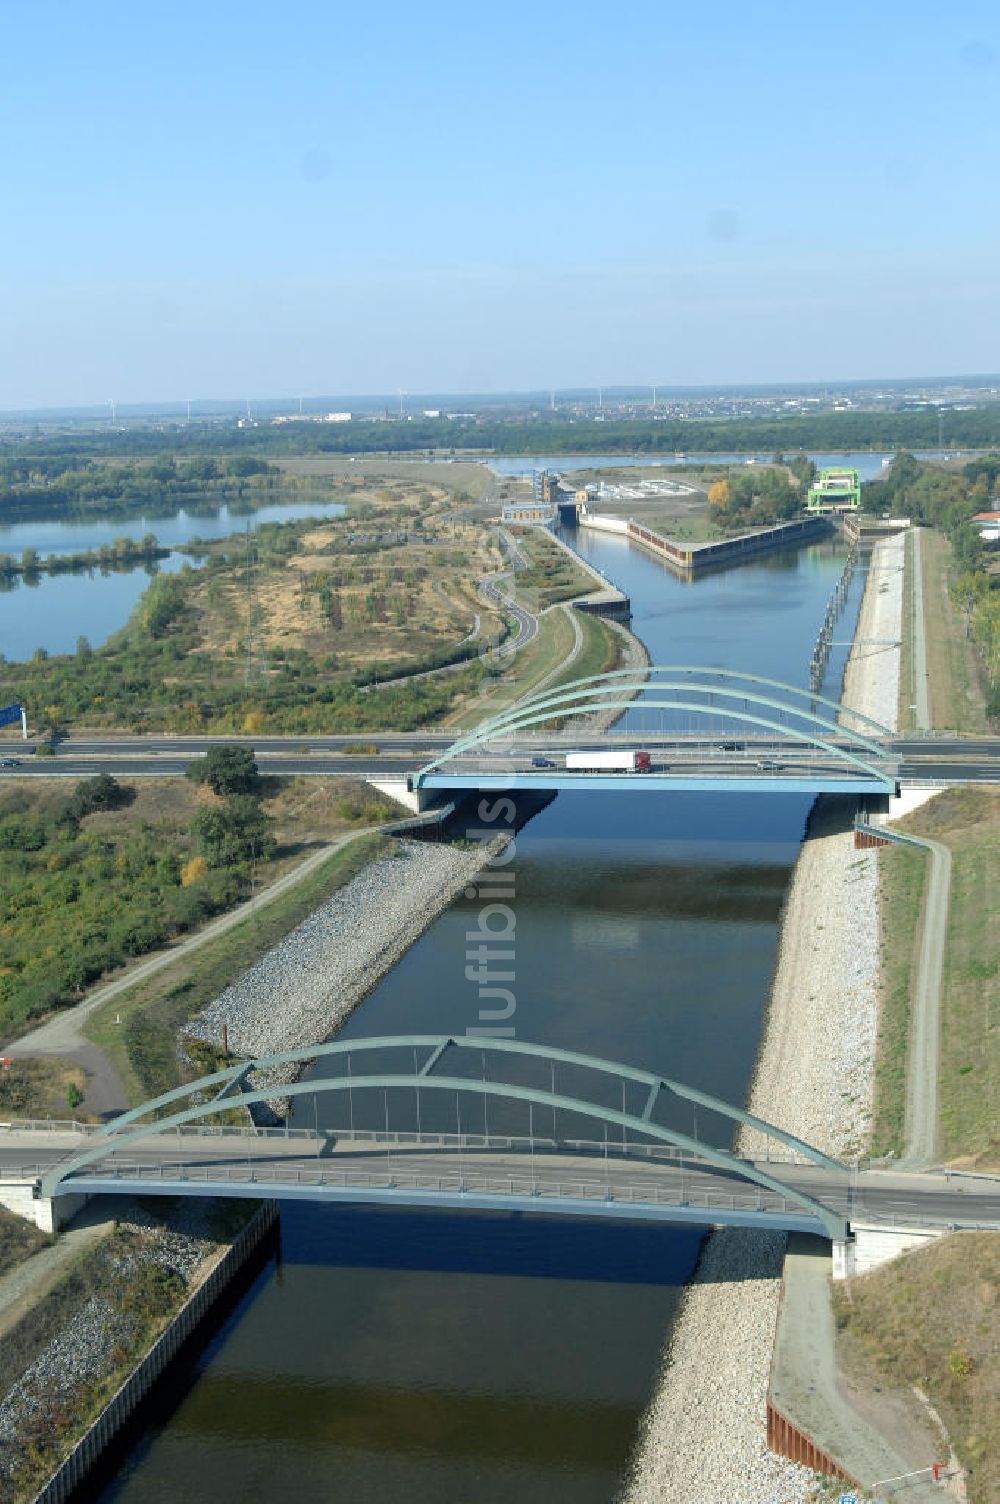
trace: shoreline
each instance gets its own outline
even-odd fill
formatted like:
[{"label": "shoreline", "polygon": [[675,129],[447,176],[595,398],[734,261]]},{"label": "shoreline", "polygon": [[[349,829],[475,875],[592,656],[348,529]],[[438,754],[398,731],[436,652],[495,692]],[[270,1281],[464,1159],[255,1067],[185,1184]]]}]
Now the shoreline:
[{"label": "shoreline", "polygon": [[[830,797],[814,802],[781,914],[776,960],[746,1109],[836,1155],[860,1153],[871,1122],[879,958],[877,853],[853,850],[853,813],[844,800]],[[621,1497],[625,1504],[685,1504],[694,1496],[708,1504],[805,1504],[817,1496],[813,1472],[768,1451],[766,1411],[775,1334],[781,1302],[785,1234],[729,1227],[709,1233],[693,1278],[685,1291]],[[900,648],[884,646],[901,635],[901,539],[876,543],[845,677],[844,701],[894,728],[897,722]],[[744,1128],[736,1138],[737,1152],[752,1154],[761,1135]]]},{"label": "shoreline", "polygon": [[[514,837],[503,831],[471,850],[400,839],[396,851],[375,859],[295,928],[207,1006],[185,1028],[182,1037],[217,1043],[225,1029],[232,1054],[251,1058],[328,1042],[441,914]],[[273,1123],[284,1117],[288,1103],[279,1089],[300,1079],[307,1061],[253,1074],[257,1088],[275,1087],[275,1100],[254,1113],[254,1122]]]}]

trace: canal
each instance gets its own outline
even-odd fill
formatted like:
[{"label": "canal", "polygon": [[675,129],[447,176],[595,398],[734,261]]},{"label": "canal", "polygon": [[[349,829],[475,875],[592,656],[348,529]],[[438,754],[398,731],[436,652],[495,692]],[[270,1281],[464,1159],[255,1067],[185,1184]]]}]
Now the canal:
[{"label": "canal", "polygon": [[[405,1497],[409,1504],[611,1504],[622,1482],[683,1286],[695,1264],[702,1234],[696,1229],[592,1224],[518,1215],[416,1213],[299,1205],[282,1211],[281,1264],[268,1266],[197,1360],[182,1393],[165,1399],[102,1500],[129,1504],[234,1499],[249,1493],[361,1504]],[[518,834],[514,862],[516,1036],[642,1064],[741,1103],[749,1083],[774,959],[781,904],[809,810],[805,798],[644,794],[563,794]],[[758,558],[740,568],[686,583],[619,539],[582,533],[578,545],[632,597],[635,629],[656,662],[725,665],[805,685],[811,646],[844,559],[838,542]],[[448,909],[349,1021],[345,1034],[462,1031],[478,1023],[478,988],[465,977],[467,934],[477,926],[475,893]],[[851,636],[864,575],[857,574],[841,636]]]}]

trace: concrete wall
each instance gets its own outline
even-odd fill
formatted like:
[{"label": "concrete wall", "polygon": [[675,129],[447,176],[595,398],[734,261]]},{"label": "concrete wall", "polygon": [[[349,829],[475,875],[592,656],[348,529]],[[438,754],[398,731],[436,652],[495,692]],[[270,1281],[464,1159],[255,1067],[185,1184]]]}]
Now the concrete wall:
[{"label": "concrete wall", "polygon": [[70,1499],[96,1461],[192,1334],[222,1291],[274,1225],[278,1215],[277,1203],[264,1203],[211,1272],[168,1325],[129,1377],[110,1400],[97,1419],[75,1445],[69,1455],[37,1495],[34,1504],[61,1504]]},{"label": "concrete wall", "polygon": [[585,528],[612,533],[627,534],[629,529],[628,520],[600,514],[588,513],[579,514],[578,524]]},{"label": "concrete wall", "polygon": [[855,1224],[852,1228],[854,1236],[853,1241],[833,1244],[833,1259],[832,1278],[841,1279],[867,1272],[891,1260],[904,1252],[921,1246],[943,1235],[943,1231],[906,1227],[887,1227],[879,1225]]},{"label": "concrete wall", "polygon": [[34,1197],[34,1180],[17,1179],[0,1182],[0,1205],[33,1224],[46,1233],[57,1233],[89,1198],[83,1195],[69,1194],[55,1198]]}]

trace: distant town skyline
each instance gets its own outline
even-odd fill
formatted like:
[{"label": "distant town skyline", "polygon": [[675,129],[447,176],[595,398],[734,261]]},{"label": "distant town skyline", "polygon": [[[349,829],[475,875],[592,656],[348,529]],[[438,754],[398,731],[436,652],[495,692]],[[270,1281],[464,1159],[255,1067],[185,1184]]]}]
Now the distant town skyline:
[{"label": "distant town skyline", "polygon": [[236,397],[259,401],[278,393],[493,393],[651,383],[708,387],[885,379],[885,372],[990,372],[1000,348],[1000,208],[994,194],[1000,15],[983,0],[962,0],[949,10],[892,0],[876,8],[846,0],[832,12],[725,3],[709,12],[639,0],[623,12],[557,0],[543,8],[512,0],[501,16],[445,1],[420,11],[392,0],[370,13],[306,1],[281,22],[261,0],[139,8],[110,0],[95,13],[45,0],[4,17],[7,54],[37,61],[8,75],[0,105],[7,155],[0,267],[0,411]]}]

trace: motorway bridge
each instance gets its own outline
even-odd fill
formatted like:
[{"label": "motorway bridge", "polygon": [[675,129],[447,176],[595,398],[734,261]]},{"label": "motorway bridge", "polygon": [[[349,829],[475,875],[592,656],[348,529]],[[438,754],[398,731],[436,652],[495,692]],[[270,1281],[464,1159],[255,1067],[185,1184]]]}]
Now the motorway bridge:
[{"label": "motorway bridge", "polygon": [[[1000,738],[900,737],[871,719],[803,690],[760,677],[711,668],[655,667],[593,676],[528,697],[466,733],[362,731],[353,736],[164,737],[120,736],[60,740],[55,758],[35,758],[36,743],[0,743],[0,776],[85,776],[102,771],[122,776],[175,776],[219,741],[252,746],[262,773],[408,780],[421,791],[504,788],[618,790],[633,785],[679,791],[887,794],[900,782],[980,782],[1000,779]],[[652,769],[646,774],[568,771],[567,752],[608,750],[648,750]]]},{"label": "motorway bridge", "polygon": [[[856,1224],[940,1231],[956,1226],[1000,1227],[1000,1182],[986,1178],[843,1165],[802,1140],[709,1094],[641,1069],[547,1046],[487,1037],[413,1035],[340,1041],[240,1062],[161,1096],[99,1127],[39,1122],[0,1126],[0,1198],[23,1213],[48,1208],[41,1225],[59,1225],[54,1200],[104,1194],[223,1195],[477,1209],[501,1209],[636,1220],[753,1225],[817,1233],[843,1247]],[[327,1131],[233,1126],[234,1111],[279,1097],[337,1100],[346,1125]],[[705,1116],[753,1133],[763,1148],[746,1158],[704,1137]],[[317,1062],[325,1073],[279,1085],[273,1073],[298,1070]],[[455,1130],[440,1127],[442,1103]]]}]

